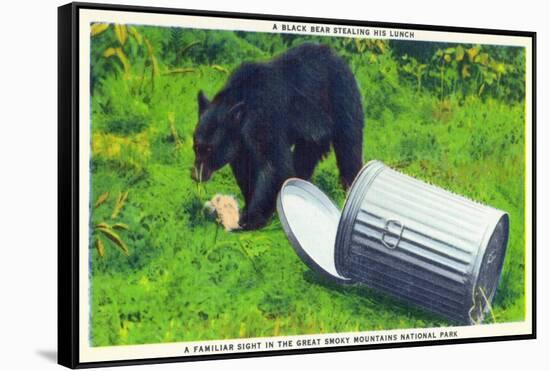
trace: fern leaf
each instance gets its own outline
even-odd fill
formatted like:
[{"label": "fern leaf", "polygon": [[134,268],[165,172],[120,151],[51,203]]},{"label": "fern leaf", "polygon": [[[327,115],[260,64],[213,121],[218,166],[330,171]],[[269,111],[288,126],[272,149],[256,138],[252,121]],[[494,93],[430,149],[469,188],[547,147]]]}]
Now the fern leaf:
[{"label": "fern leaf", "polygon": [[123,223],[116,223],[112,225],[112,229],[127,230],[129,229],[128,225]]},{"label": "fern leaf", "polygon": [[129,251],[127,246],[126,245],[122,240],[118,234],[111,229],[102,228],[98,228],[98,232],[99,231],[106,237],[122,250],[123,253],[128,256],[129,255]]},{"label": "fern leaf", "polygon": [[119,192],[118,198],[112,213],[111,218],[114,219],[116,218],[122,209],[126,200],[128,195],[128,191],[124,192]]},{"label": "fern leaf", "polygon": [[143,37],[139,32],[136,27],[132,26],[129,26],[128,29],[129,32],[134,38],[138,44],[138,45],[142,45],[143,39]]},{"label": "fern leaf", "polygon": [[179,52],[180,55],[182,56],[186,53],[193,47],[201,43],[201,41],[194,41],[187,45],[182,49]]},{"label": "fern leaf", "polygon": [[125,25],[115,24],[115,33],[120,44],[122,46],[124,45],[127,39],[128,34],[127,33],[127,29]]},{"label": "fern leaf", "polygon": [[100,206],[102,204],[107,200],[109,196],[109,192],[108,191],[99,196],[94,206],[96,208]]},{"label": "fern leaf", "polygon": [[103,55],[106,59],[107,58],[111,57],[116,54],[116,49],[112,47],[108,47],[103,53]]},{"label": "fern leaf", "polygon": [[91,26],[91,36],[93,37],[98,35],[102,33],[108,29],[109,28],[109,24],[105,23],[96,23]]},{"label": "fern leaf", "polygon": [[229,72],[226,68],[219,65],[212,65],[211,67],[217,71],[222,72],[226,74],[229,74]]},{"label": "fern leaf", "polygon": [[162,73],[164,74],[162,75],[184,74],[187,73],[191,73],[196,71],[196,69],[194,68],[173,68],[175,69],[168,70]]},{"label": "fern leaf", "polygon": [[129,60],[126,55],[120,47],[119,47],[115,49],[118,58],[122,64],[124,69],[124,74],[125,78],[128,78],[130,73],[130,68],[131,68]]},{"label": "fern leaf", "polygon": [[104,257],[105,253],[105,247],[103,241],[102,242],[101,238],[97,237],[96,242],[96,248],[100,257]]}]

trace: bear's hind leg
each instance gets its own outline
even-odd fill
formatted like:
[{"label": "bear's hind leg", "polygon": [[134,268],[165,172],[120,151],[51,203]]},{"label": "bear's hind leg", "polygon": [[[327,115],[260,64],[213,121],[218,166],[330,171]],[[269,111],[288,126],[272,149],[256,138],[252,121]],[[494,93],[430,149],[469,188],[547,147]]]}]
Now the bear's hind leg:
[{"label": "bear's hind leg", "polygon": [[362,152],[362,133],[357,133],[354,135],[350,135],[350,133],[344,133],[340,132],[333,142],[336,158],[342,184],[346,190],[348,190],[363,165]]},{"label": "bear's hind leg", "polygon": [[364,117],[361,94],[360,93],[354,75],[350,69],[342,59],[336,59],[332,61],[335,65],[333,71],[339,71],[331,76],[330,89],[332,113],[332,117],[334,124],[332,142],[334,148],[342,184],[346,190],[350,187],[353,181],[363,165],[363,139]]},{"label": "bear's hind leg", "polygon": [[295,174],[297,177],[308,181],[311,177],[317,164],[330,149],[330,145],[328,142],[319,144],[317,143],[300,140],[295,143],[293,155],[293,159]]}]

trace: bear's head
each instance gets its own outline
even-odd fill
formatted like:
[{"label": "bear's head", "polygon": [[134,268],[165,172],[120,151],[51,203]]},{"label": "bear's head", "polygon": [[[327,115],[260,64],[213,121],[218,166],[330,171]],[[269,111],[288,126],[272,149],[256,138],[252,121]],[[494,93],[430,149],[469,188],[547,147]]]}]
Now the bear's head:
[{"label": "bear's head", "polygon": [[193,147],[195,155],[195,161],[192,176],[194,180],[201,182],[207,181],[215,171],[234,160],[240,148],[240,141],[241,126],[244,114],[244,102],[232,99],[224,94],[219,94],[210,102],[201,90],[198,95],[199,119],[194,134],[194,138]]}]

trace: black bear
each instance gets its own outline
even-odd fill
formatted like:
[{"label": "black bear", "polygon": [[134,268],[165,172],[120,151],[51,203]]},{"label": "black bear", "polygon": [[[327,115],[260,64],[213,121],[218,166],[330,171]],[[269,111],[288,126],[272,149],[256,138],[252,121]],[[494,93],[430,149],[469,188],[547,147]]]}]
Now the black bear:
[{"label": "black bear", "polygon": [[245,200],[245,205],[238,224],[244,229],[256,229],[264,226],[274,211],[278,192],[283,182],[289,177],[310,178],[317,163],[333,146],[343,185],[347,190],[362,166],[363,112],[361,96],[353,74],[346,62],[329,47],[321,44],[306,43],[290,49],[283,54],[268,62],[243,63],[230,77],[225,85],[210,102],[201,90],[198,95],[199,119],[194,135],[195,166],[193,176],[196,181],[207,181],[212,173],[226,164],[230,165]]}]

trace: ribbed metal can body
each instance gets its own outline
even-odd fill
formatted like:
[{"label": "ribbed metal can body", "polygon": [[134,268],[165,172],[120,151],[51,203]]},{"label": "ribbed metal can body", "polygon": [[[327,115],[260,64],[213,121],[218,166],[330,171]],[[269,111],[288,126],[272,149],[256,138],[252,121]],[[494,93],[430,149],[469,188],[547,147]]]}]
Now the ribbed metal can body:
[{"label": "ribbed metal can body", "polygon": [[338,227],[335,248],[335,265],[338,273],[355,281],[361,282],[425,309],[461,323],[471,324],[480,322],[489,309],[497,287],[504,260],[509,230],[509,218],[505,212],[476,202],[392,170],[379,161],[372,161],[363,168],[351,188]]}]

